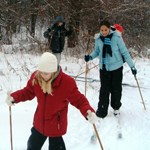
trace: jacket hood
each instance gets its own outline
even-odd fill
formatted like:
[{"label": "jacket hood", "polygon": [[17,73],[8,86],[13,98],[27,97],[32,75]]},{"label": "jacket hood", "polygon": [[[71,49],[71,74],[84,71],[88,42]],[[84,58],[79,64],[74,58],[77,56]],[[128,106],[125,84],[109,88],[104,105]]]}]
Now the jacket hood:
[{"label": "jacket hood", "polygon": [[59,22],[63,22],[64,24],[64,18],[61,16],[57,16],[55,20],[54,19],[54,24],[58,23]]}]

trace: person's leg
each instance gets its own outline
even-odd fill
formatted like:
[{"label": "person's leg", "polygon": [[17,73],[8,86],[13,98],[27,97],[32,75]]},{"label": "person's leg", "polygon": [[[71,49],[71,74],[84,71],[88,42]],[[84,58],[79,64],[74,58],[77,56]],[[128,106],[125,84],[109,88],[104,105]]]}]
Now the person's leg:
[{"label": "person's leg", "polygon": [[101,85],[99,97],[98,110],[97,108],[96,114],[97,116],[103,118],[107,115],[108,111],[109,102],[110,86],[111,81],[109,80],[111,79],[110,72],[105,70],[100,70],[100,77]]},{"label": "person's leg", "polygon": [[52,53],[56,56],[58,64],[59,66],[61,59],[61,53]]},{"label": "person's leg", "polygon": [[41,150],[42,147],[47,138],[47,137],[38,132],[33,126],[31,129],[31,135],[28,140],[27,146],[27,150]]},{"label": "person's leg", "polygon": [[112,72],[112,77],[111,92],[111,106],[114,110],[118,110],[121,106],[121,101],[122,91],[122,87],[123,71],[123,67],[120,68]]},{"label": "person's leg", "polygon": [[49,137],[49,150],[66,150],[65,144],[63,139],[61,135],[60,137]]}]

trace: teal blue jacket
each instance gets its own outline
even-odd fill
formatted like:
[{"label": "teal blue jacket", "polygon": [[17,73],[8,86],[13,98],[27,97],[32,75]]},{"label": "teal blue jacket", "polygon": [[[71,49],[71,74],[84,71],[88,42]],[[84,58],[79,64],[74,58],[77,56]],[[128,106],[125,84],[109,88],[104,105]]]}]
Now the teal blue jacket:
[{"label": "teal blue jacket", "polygon": [[[125,45],[125,44],[121,36],[118,32],[115,31],[115,32],[111,31],[111,33],[113,32],[113,35],[111,39],[112,56],[112,57],[108,54],[106,54],[105,62],[105,66],[107,71],[112,71],[117,69],[121,67],[122,65],[123,67],[123,62],[124,64],[122,57],[122,55],[129,66],[130,68],[134,67],[134,64],[127,48]],[[97,57],[99,57],[99,66],[101,70],[102,68],[102,61],[103,47],[103,43],[101,39],[100,38],[100,34],[101,36],[100,32],[95,38],[95,46],[94,51],[90,54],[91,58],[90,60],[92,60]]]}]

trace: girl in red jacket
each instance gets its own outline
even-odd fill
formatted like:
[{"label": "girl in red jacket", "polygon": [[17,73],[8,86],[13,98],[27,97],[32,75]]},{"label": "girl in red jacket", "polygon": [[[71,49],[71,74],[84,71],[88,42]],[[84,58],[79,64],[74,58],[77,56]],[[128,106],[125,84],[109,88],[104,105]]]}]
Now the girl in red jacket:
[{"label": "girl in red jacket", "polygon": [[60,67],[58,67],[56,57],[52,54],[46,51],[41,57],[39,62],[37,71],[34,72],[27,83],[26,87],[13,93],[9,94],[6,100],[7,104],[10,106],[14,105],[14,103],[24,102],[25,101],[34,99],[36,96],[38,104],[34,115],[33,126],[31,130],[31,135],[29,138],[27,146],[27,150],[41,150],[42,147],[48,136],[49,139],[49,150],[66,150],[64,141],[62,137],[66,132],[67,128],[67,120],[68,104],[70,103],[78,109],[79,109],[82,115],[92,124],[96,122],[97,118],[93,109],[84,95],[80,93],[73,78],[63,73]]}]

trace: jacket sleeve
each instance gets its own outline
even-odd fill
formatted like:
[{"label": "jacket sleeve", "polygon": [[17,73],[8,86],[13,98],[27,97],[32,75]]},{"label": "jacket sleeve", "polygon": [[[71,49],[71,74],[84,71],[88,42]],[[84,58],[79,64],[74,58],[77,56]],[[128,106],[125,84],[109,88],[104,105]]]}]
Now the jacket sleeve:
[{"label": "jacket sleeve", "polygon": [[127,63],[130,67],[131,68],[135,66],[130,55],[128,50],[124,42],[122,37],[119,37],[118,42],[118,46],[121,54],[124,58]]},{"label": "jacket sleeve", "polygon": [[73,32],[73,27],[71,26],[67,27],[70,29],[67,29],[69,30],[65,29],[66,31],[65,36],[70,36]]},{"label": "jacket sleeve", "polygon": [[82,94],[80,92],[77,87],[75,82],[74,79],[72,79],[70,85],[69,97],[68,98],[69,102],[78,109],[79,109],[81,113],[85,118],[87,115],[87,110],[92,110],[90,111],[95,112],[94,110],[90,105],[86,97]]},{"label": "jacket sleeve", "polygon": [[23,103],[23,101],[32,100],[35,96],[34,89],[32,83],[33,78],[34,74],[32,74],[30,79],[28,81],[26,87],[23,88],[23,89],[16,91],[12,93],[11,94],[11,95],[14,99],[16,104],[17,103],[22,101]]},{"label": "jacket sleeve", "polygon": [[49,28],[43,33],[45,34],[43,34],[45,38],[49,38],[51,30],[51,28]]}]

